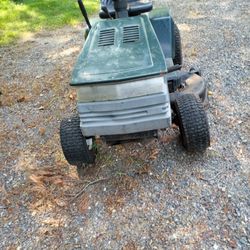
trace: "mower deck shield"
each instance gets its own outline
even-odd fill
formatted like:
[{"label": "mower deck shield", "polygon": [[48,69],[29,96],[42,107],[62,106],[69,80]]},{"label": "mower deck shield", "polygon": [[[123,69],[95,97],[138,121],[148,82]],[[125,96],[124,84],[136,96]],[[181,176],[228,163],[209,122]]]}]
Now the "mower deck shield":
[{"label": "mower deck shield", "polygon": [[110,20],[102,20],[96,23],[92,28],[85,43],[85,45],[80,55],[74,68],[71,85],[76,86],[86,84],[125,81],[133,79],[160,75],[166,73],[167,69],[163,53],[154,30],[147,15],[142,15],[140,16]]}]

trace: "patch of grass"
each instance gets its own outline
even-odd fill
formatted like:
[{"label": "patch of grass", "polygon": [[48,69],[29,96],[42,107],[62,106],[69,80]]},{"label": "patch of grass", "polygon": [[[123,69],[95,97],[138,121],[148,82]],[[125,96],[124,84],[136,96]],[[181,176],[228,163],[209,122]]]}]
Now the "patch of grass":
[{"label": "patch of grass", "polygon": [[[64,26],[65,25],[73,25],[78,23],[83,19],[76,0],[17,0],[13,1],[9,0],[1,0],[0,7],[0,45],[5,45],[15,41],[23,35],[28,32],[36,32],[42,29],[52,29]],[[99,4],[99,0],[83,0],[84,3],[90,15],[97,11]]]}]

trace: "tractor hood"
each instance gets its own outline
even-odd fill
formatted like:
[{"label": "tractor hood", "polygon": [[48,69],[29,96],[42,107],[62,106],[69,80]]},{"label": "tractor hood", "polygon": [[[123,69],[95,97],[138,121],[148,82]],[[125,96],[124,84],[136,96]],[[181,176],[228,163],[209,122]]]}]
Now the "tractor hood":
[{"label": "tractor hood", "polygon": [[164,56],[161,48],[150,21],[147,15],[118,19],[101,20],[94,25],[91,30],[86,41],[83,49],[79,56],[73,72],[71,85],[75,86],[79,85],[97,83],[103,83],[119,81],[124,81],[139,78],[163,74],[167,72]]}]

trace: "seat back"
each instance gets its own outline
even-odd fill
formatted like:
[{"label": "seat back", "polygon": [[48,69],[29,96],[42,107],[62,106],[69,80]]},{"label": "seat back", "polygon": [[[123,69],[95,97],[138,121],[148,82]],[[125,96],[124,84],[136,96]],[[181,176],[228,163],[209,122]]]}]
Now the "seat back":
[{"label": "seat back", "polygon": [[[153,9],[153,5],[152,2],[148,2],[146,3],[136,0],[128,0],[128,15],[131,16],[136,16],[141,14],[147,12],[151,11]],[[111,17],[115,18],[115,11],[114,7],[113,2],[112,0],[105,0],[107,1],[102,1],[101,5],[101,9],[99,13],[99,17],[103,19],[110,18],[111,15]],[[105,6],[108,10],[110,15],[110,17],[105,11]]]}]

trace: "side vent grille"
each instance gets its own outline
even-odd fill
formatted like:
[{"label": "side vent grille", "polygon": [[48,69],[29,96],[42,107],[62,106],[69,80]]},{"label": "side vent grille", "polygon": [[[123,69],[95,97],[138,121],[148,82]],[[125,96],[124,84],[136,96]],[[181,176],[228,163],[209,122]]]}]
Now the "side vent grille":
[{"label": "side vent grille", "polygon": [[123,27],[123,43],[130,43],[138,41],[140,37],[139,28],[139,26],[138,25],[135,25],[131,26],[127,26]]},{"label": "side vent grille", "polygon": [[104,29],[106,30],[101,30],[99,34],[98,47],[105,46],[110,46],[114,45],[115,33],[115,29]]}]

